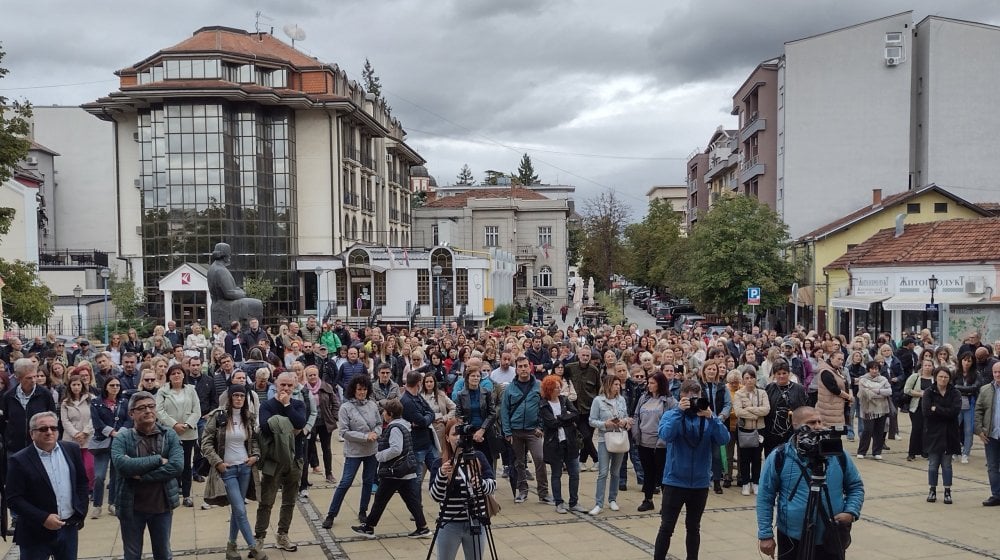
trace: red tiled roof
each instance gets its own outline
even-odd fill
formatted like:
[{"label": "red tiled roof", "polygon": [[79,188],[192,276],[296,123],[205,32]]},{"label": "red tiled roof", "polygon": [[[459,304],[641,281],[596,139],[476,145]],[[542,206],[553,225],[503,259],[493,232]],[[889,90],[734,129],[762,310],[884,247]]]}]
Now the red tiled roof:
[{"label": "red tiled roof", "polygon": [[30,149],[44,152],[54,156],[59,156],[60,154],[49,148],[31,139],[30,144]]},{"label": "red tiled roof", "polygon": [[477,199],[488,199],[492,198],[497,199],[510,197],[513,189],[513,197],[517,199],[528,200],[549,200],[545,196],[532,190],[521,187],[507,188],[479,188],[473,187],[466,191],[451,196],[441,197],[424,205],[425,207],[434,208],[462,208],[466,207],[470,198]]},{"label": "red tiled roof", "polygon": [[1000,202],[981,202],[976,204],[978,206],[991,215],[996,216],[1000,216]]},{"label": "red tiled roof", "polygon": [[200,28],[189,38],[173,46],[163,49],[153,56],[123,71],[131,71],[160,54],[199,53],[207,52],[231,54],[244,57],[263,59],[276,62],[285,62],[299,68],[317,67],[325,65],[316,59],[301,52],[268,33],[253,33],[243,30],[218,26]]},{"label": "red tiled roof", "polygon": [[974,219],[960,219],[905,225],[902,236],[895,237],[895,228],[882,229],[864,242],[850,249],[843,255],[828,265],[825,270],[864,266],[868,267],[889,265],[948,264],[991,262],[1000,262],[1000,248],[996,241],[1000,236],[1000,216]]},{"label": "red tiled roof", "polygon": [[903,203],[927,192],[935,191],[953,200],[957,203],[979,212],[985,217],[991,214],[980,205],[972,204],[942,188],[932,184],[922,188],[901,192],[884,197],[879,204],[871,204],[801,236],[800,240],[820,239],[838,231],[860,220],[889,208]]}]

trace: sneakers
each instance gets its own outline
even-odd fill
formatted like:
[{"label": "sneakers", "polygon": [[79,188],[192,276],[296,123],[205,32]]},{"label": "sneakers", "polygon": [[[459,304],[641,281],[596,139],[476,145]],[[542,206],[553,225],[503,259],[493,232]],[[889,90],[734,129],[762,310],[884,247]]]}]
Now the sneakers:
[{"label": "sneakers", "polygon": [[225,560],[242,560],[240,553],[238,551],[236,542],[231,541],[227,543],[225,555]]},{"label": "sneakers", "polygon": [[186,498],[183,498],[183,505],[186,507],[194,507],[194,503],[192,498],[188,497],[184,497]]},{"label": "sneakers", "polygon": [[590,512],[586,508],[578,504],[570,506],[570,511],[578,513],[588,514]]},{"label": "sneakers", "polygon": [[336,476],[335,478],[332,474],[328,474],[325,479],[328,484],[335,484],[337,481]]},{"label": "sneakers", "polygon": [[366,524],[356,526],[351,527],[352,532],[370,539],[374,539],[374,529]]},{"label": "sneakers", "polygon": [[301,502],[302,501],[303,502],[308,501],[309,495],[309,491],[305,489],[300,491],[298,495]]},{"label": "sneakers", "polygon": [[519,494],[515,497],[514,502],[517,503],[523,503],[525,502],[527,497],[526,494]]},{"label": "sneakers", "polygon": [[648,500],[643,500],[641,504],[638,506],[637,510],[640,512],[644,512],[653,510],[655,506],[652,501]]},{"label": "sneakers", "polygon": [[555,505],[555,499],[550,496],[546,496],[544,497],[540,497],[538,502],[551,505]]},{"label": "sneakers", "polygon": [[873,455],[873,459],[877,461],[881,461],[883,459],[882,455]]},{"label": "sneakers", "polygon": [[201,503],[200,509],[204,510],[208,510],[213,508],[214,506],[211,504],[207,503],[203,503],[202,505]]},{"label": "sneakers", "polygon": [[93,519],[97,519],[101,517],[102,513],[102,508],[97,506],[95,506],[91,508],[90,514],[90,518]]},{"label": "sneakers", "polygon": [[205,482],[205,477],[202,476],[196,473],[192,475],[192,479],[194,483],[195,482],[201,483]]},{"label": "sneakers", "polygon": [[268,560],[268,556],[263,550],[263,540],[261,539],[256,542],[249,552],[248,556],[257,560]]},{"label": "sneakers", "polygon": [[323,529],[331,529],[333,525],[335,517],[332,515],[327,515],[321,525]]},{"label": "sneakers", "polygon": [[715,494],[723,494],[723,489],[722,489],[720,481],[715,481],[713,485],[713,489]]},{"label": "sneakers", "polygon": [[510,466],[504,466],[503,469],[501,477],[505,479],[509,478],[510,468]]},{"label": "sneakers", "polygon": [[961,464],[968,464],[969,462],[969,456],[967,455],[962,455],[961,458]]},{"label": "sneakers", "polygon": [[750,496],[751,494],[751,488],[750,484],[744,484],[743,486],[742,484],[741,495],[744,496]]},{"label": "sneakers", "polygon": [[595,516],[600,514],[602,510],[602,506],[596,506],[588,512],[590,515]]},{"label": "sneakers", "polygon": [[424,528],[417,529],[407,535],[408,538],[412,538],[416,539],[423,538],[427,538],[431,536],[431,532],[428,527],[422,527]]},{"label": "sneakers", "polygon": [[754,483],[751,483],[751,489],[753,494],[756,495],[758,494],[758,484]]},{"label": "sneakers", "polygon": [[611,500],[610,502],[609,500],[609,507],[611,510],[616,512],[620,510],[619,506],[615,500]]},{"label": "sneakers", "polygon": [[857,460],[858,459],[865,459],[865,455],[860,453],[856,455]]},{"label": "sneakers", "polygon": [[568,510],[564,504],[559,504],[554,507],[557,514],[567,514],[569,510]]},{"label": "sneakers", "polygon": [[276,537],[276,547],[281,550],[291,552],[297,551],[297,545],[289,541],[288,535],[283,533],[278,533]]},{"label": "sneakers", "polygon": [[108,507],[108,511],[110,515],[115,516],[116,514],[116,506],[113,504],[109,504]]}]

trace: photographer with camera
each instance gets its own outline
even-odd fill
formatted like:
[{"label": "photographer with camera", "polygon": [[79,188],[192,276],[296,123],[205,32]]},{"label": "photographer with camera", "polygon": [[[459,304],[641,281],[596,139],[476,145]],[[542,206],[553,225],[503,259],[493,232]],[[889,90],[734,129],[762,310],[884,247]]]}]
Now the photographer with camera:
[{"label": "photographer with camera", "polygon": [[659,425],[659,436],[667,445],[667,460],[662,479],[662,493],[661,524],[655,541],[654,560],[665,560],[670,545],[670,541],[682,507],[686,507],[686,547],[688,560],[697,560],[700,546],[700,521],[706,505],[712,473],[712,451],[727,443],[730,437],[728,429],[711,409],[709,400],[702,396],[702,388],[698,380],[683,381],[680,390],[679,407],[668,410],[662,415]]},{"label": "photographer with camera", "polygon": [[[820,413],[814,408],[806,406],[795,409],[792,415],[793,435],[791,441],[777,448],[768,456],[763,469],[757,502],[757,512],[759,547],[762,553],[773,558],[777,548],[778,560],[786,560],[810,558],[819,560],[844,558],[846,548],[850,543],[849,532],[851,524],[859,518],[864,498],[864,486],[859,473],[850,458],[843,450],[839,432],[824,429]],[[809,511],[811,491],[814,481],[819,481],[826,491],[818,500],[818,511]],[[814,545],[810,548],[800,545],[807,529],[815,532]],[[777,503],[777,536],[774,530],[774,510]],[[827,521],[835,523],[836,531],[828,532]]]},{"label": "photographer with camera", "polygon": [[474,448],[473,435],[477,429],[472,424],[461,424],[460,419],[450,419],[446,426],[446,442],[442,450],[443,458],[437,462],[430,488],[430,496],[442,505],[438,521],[437,544],[437,559],[442,560],[454,559],[461,545],[466,560],[480,560],[486,544],[485,532],[482,526],[488,519],[486,496],[494,494],[496,486],[495,476],[490,462],[484,453]]}]

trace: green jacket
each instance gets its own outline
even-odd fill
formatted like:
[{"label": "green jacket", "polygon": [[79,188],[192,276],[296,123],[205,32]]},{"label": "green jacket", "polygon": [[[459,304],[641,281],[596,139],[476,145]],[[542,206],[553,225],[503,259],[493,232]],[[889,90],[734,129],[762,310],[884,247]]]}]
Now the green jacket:
[{"label": "green jacket", "polygon": [[342,344],[342,342],[339,337],[335,335],[332,331],[328,330],[328,331],[323,332],[320,338],[320,343],[327,348],[331,356],[335,356]]},{"label": "green jacket", "polygon": [[[133,515],[134,485],[136,477],[145,482],[155,481],[162,482],[167,502],[172,509],[180,505],[178,478],[183,469],[183,450],[180,440],[175,431],[158,424],[156,426],[163,436],[162,455],[138,457],[136,432],[134,428],[122,429],[113,440],[111,450],[112,467],[118,475],[117,493],[108,500],[116,506],[116,516],[120,518]],[[169,462],[163,463],[161,458],[166,458]]]},{"label": "green jacket", "polygon": [[274,415],[269,418],[267,423],[271,432],[260,431],[259,436],[261,461],[260,468],[261,473],[271,476],[284,471],[295,464],[295,437],[294,428],[290,419],[286,416]]}]

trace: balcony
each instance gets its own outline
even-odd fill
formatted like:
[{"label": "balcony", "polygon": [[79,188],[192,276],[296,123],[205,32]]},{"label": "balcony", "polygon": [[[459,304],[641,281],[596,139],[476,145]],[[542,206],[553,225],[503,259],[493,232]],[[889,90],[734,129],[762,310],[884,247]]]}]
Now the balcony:
[{"label": "balcony", "polygon": [[531,245],[517,245],[517,253],[516,255],[518,259],[522,259],[535,260],[537,257],[537,248]]},{"label": "balcony", "polygon": [[766,167],[764,163],[759,161],[757,155],[744,161],[740,166],[739,179],[739,183],[742,184],[747,182],[756,177],[764,174],[766,170]]},{"label": "balcony", "polygon": [[349,207],[356,208],[358,207],[360,197],[354,193],[350,191],[344,191],[343,201],[344,205]]},{"label": "balcony", "polygon": [[389,217],[390,221],[399,221],[399,211],[395,209],[390,209],[389,212]]},{"label": "balcony", "polygon": [[95,250],[63,250],[59,251],[39,252],[39,267],[107,267],[109,262],[108,253]]},{"label": "balcony", "polygon": [[387,174],[387,178],[390,183],[400,184],[399,178],[399,174],[393,169],[389,169]]},{"label": "balcony", "polygon": [[359,160],[363,167],[373,171],[376,170],[376,165],[375,160],[370,154],[365,152],[366,153],[362,153]]},{"label": "balcony", "polygon": [[756,117],[751,120],[740,130],[739,141],[743,142],[760,132],[766,129],[766,119]]},{"label": "balcony", "polygon": [[710,166],[703,179],[705,183],[708,183],[717,175],[724,170],[730,167],[732,158],[729,157],[725,158],[720,158],[715,161],[710,163]]},{"label": "balcony", "polygon": [[408,226],[411,222],[411,215],[406,212],[402,212],[401,215],[400,222]]},{"label": "balcony", "polygon": [[351,160],[359,164],[361,163],[361,154],[360,150],[350,145],[344,147],[343,157],[346,159]]}]

